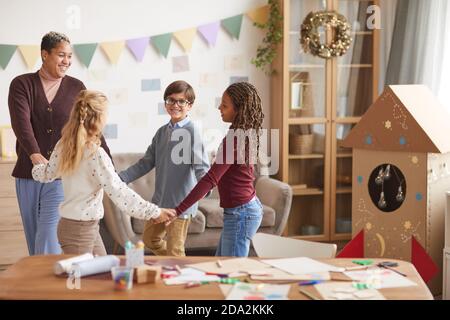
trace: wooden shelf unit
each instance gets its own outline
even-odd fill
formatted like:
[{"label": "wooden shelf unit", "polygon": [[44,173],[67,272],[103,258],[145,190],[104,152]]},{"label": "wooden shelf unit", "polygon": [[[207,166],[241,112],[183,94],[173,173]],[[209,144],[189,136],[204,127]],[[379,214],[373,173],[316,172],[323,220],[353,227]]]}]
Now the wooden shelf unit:
[{"label": "wooden shelf unit", "polygon": [[[338,232],[337,224],[350,221],[351,215],[352,150],[341,148],[340,142],[357,122],[378,95],[379,44],[379,30],[367,30],[366,20],[368,16],[366,9],[368,5],[379,5],[379,0],[279,0],[283,17],[283,40],[278,49],[278,54],[273,64],[276,73],[271,78],[271,128],[280,130],[280,169],[276,177],[281,180],[290,184],[293,189],[293,203],[287,227],[283,234],[295,238],[316,241],[343,241],[351,239],[351,232]],[[346,55],[337,58],[323,59],[304,52],[299,44],[301,24],[309,11],[335,10],[344,15],[352,26],[357,25],[359,29],[350,31],[354,41]],[[290,136],[293,132],[300,132],[313,135],[314,140],[312,150],[300,153],[290,150]],[[293,96],[295,81],[301,89],[300,97]],[[316,230],[318,234],[304,234],[303,230]],[[331,34],[325,34],[325,39],[331,39]]]}]

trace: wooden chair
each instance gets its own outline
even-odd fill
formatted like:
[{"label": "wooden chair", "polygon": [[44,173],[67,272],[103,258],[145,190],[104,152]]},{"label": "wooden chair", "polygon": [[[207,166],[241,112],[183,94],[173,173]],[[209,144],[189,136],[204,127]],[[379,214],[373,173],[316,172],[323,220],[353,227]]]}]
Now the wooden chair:
[{"label": "wooden chair", "polygon": [[283,258],[298,257],[321,258],[335,258],[337,248],[336,244],[332,244],[293,239],[265,233],[256,233],[252,240],[253,247],[258,257],[267,258]]}]

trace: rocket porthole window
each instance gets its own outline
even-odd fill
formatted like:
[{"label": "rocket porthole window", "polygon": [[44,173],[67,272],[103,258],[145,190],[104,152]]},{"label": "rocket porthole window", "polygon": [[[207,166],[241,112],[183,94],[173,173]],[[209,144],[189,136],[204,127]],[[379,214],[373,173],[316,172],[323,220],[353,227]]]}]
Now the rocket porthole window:
[{"label": "rocket porthole window", "polygon": [[406,197],[406,181],[404,176],[400,169],[394,165],[385,163],[378,166],[373,170],[369,178],[368,185],[368,190],[373,204],[380,210],[384,212],[391,212],[397,210],[403,203]]}]

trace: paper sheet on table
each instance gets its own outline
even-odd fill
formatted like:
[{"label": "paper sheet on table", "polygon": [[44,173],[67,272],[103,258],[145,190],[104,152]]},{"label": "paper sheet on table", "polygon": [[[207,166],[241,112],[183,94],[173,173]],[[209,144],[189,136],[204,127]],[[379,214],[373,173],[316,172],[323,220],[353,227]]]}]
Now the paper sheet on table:
[{"label": "paper sheet on table", "polygon": [[230,291],[225,300],[287,300],[290,287],[290,285],[276,285],[260,283],[256,284],[244,283],[236,283]]},{"label": "paper sheet on table", "polygon": [[368,270],[349,271],[343,273],[352,279],[356,281],[365,282],[374,282],[376,289],[387,288],[417,286],[417,284],[406,277],[400,275],[390,270],[386,269],[366,269]]},{"label": "paper sheet on table", "polygon": [[252,280],[271,281],[289,281],[312,280],[331,280],[330,272],[326,272],[306,274],[296,274],[298,275],[288,273],[282,270],[275,268],[269,268],[258,272],[249,272],[250,277]]},{"label": "paper sheet on table", "polygon": [[326,283],[321,283],[314,286],[317,290],[324,300],[386,300],[384,296],[376,289],[369,289],[359,290],[353,287],[351,283],[341,282],[324,282]]},{"label": "paper sheet on table", "polygon": [[250,271],[263,270],[271,267],[266,264],[254,259],[244,258],[234,258],[225,260],[219,259],[223,267],[219,267],[215,261],[206,262],[186,265],[188,267],[190,267],[206,272],[222,274],[239,273],[243,272],[247,273]]},{"label": "paper sheet on table", "polygon": [[221,291],[225,298],[228,294],[229,294],[234,285],[228,284],[219,284],[219,287]]},{"label": "paper sheet on table", "polygon": [[279,269],[287,272],[291,274],[314,274],[332,271],[337,272],[342,272],[346,269],[341,268],[314,260],[310,258],[304,257],[295,257],[297,258],[275,259],[270,259],[260,260],[263,262]]},{"label": "paper sheet on table", "polygon": [[177,276],[172,278],[164,279],[164,283],[167,285],[176,285],[185,284],[191,282],[199,282],[204,281],[213,282],[218,281],[221,279],[217,276],[213,275],[205,275],[205,273],[201,271],[191,268],[185,268],[181,269],[181,274]]}]

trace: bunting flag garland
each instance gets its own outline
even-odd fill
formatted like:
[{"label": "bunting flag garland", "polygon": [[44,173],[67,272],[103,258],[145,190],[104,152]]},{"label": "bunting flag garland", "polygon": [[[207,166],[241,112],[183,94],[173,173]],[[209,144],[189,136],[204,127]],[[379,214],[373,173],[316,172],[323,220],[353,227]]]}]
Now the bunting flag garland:
[{"label": "bunting flag garland", "polygon": [[146,48],[149,42],[149,37],[144,37],[140,38],[132,39],[126,41],[126,44],[129,49],[137,61],[141,62],[143,60],[145,53]]},{"label": "bunting flag garland", "polygon": [[2,69],[5,69],[16,50],[17,46],[15,45],[4,45],[0,44],[0,65]]},{"label": "bunting flag garland", "polygon": [[208,45],[215,46],[219,29],[220,27],[220,22],[213,22],[213,23],[202,25],[197,28],[198,31],[203,38],[207,43]]},{"label": "bunting flag garland", "polygon": [[193,42],[196,32],[196,28],[189,28],[191,29],[187,29],[180,31],[172,33],[174,37],[180,45],[181,45],[185,52],[189,52],[192,47]]},{"label": "bunting flag garland", "polygon": [[170,46],[172,37],[172,33],[167,33],[165,34],[159,35],[151,37],[151,43],[153,44],[160,54],[167,58],[168,53]]},{"label": "bunting flag garland", "polygon": [[19,45],[18,48],[21,53],[27,67],[30,71],[35,66],[38,59],[40,55],[40,47],[37,45]]},{"label": "bunting flag garland", "polygon": [[82,63],[87,67],[89,67],[96,49],[98,45],[97,43],[89,43],[87,44],[75,44],[74,46],[74,50],[76,54]]},{"label": "bunting flag garland", "polygon": [[112,64],[117,64],[125,45],[125,41],[116,41],[114,42],[105,42],[100,44],[100,46],[109,60]]},{"label": "bunting flag garland", "polygon": [[264,24],[268,21],[269,13],[269,6],[267,5],[262,7],[261,7],[251,11],[247,13],[247,16],[254,22],[260,24]]},{"label": "bunting flag garland", "polygon": [[243,14],[224,19],[221,22],[221,24],[224,28],[231,36],[233,38],[239,39],[242,22],[243,16]]},{"label": "bunting flag garland", "polygon": [[[74,44],[73,46],[75,54],[83,65],[89,68],[97,47],[100,46],[106,57],[111,64],[117,64],[123,50],[126,46],[137,61],[142,62],[145,55],[147,46],[151,43],[159,54],[167,58],[172,40],[172,36],[186,53],[192,49],[194,39],[197,32],[208,46],[215,46],[217,39],[219,30],[221,26],[233,39],[239,39],[243,20],[244,14],[239,14],[225,19],[191,28],[163,34],[138,38],[109,42],[88,43]],[[0,44],[0,67],[5,70],[17,48],[18,48],[28,69],[33,69],[40,55],[39,45],[22,45]],[[265,5],[245,13],[246,16],[254,22],[262,24],[267,21],[269,13],[269,6]]]}]

